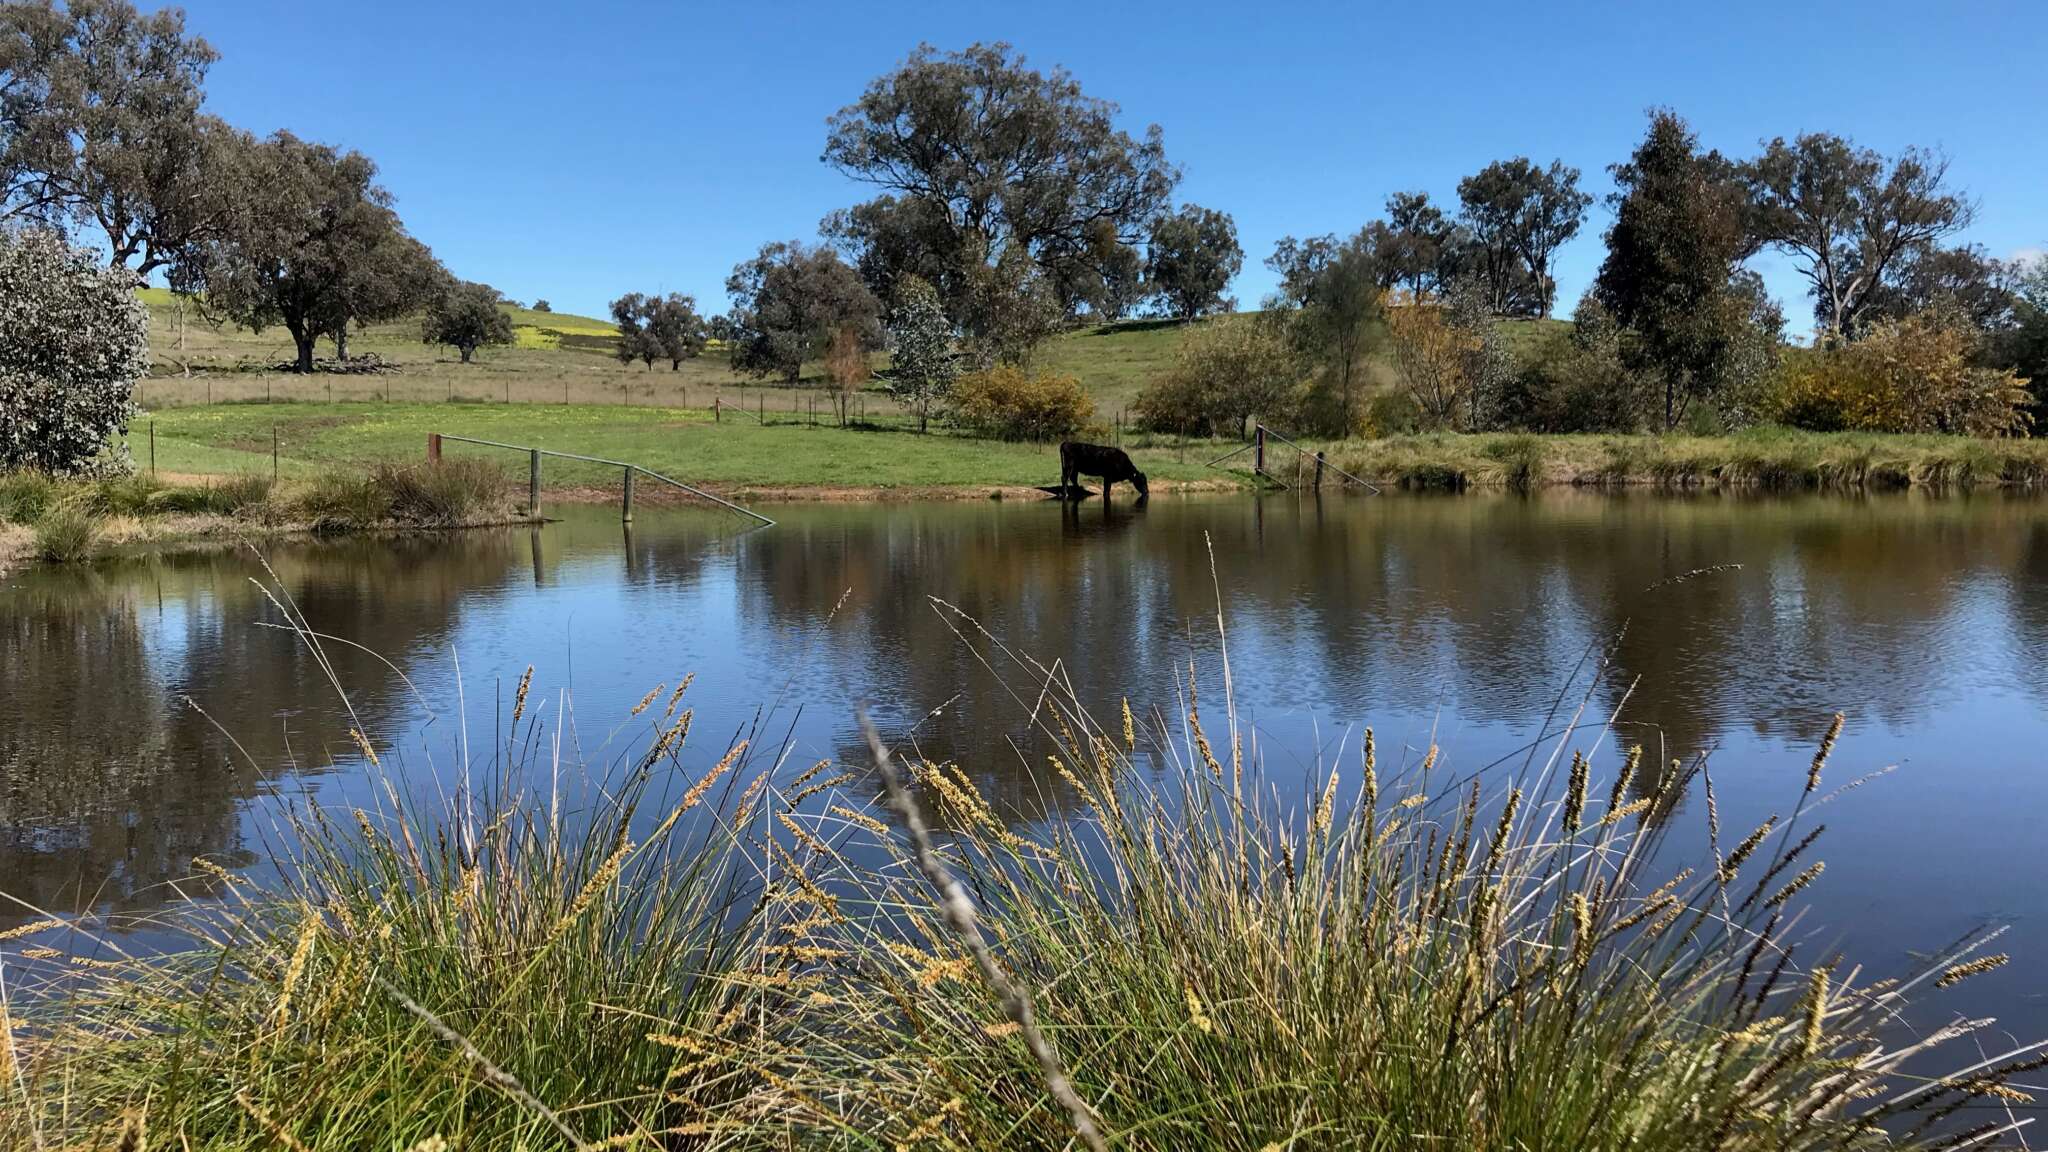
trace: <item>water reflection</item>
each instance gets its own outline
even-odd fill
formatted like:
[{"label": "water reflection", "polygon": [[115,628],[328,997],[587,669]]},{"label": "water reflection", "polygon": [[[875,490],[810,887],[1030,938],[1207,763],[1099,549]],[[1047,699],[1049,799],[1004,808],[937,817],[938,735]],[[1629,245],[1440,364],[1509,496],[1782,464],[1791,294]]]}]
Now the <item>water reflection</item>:
[{"label": "water reflection", "polygon": [[[1527,741],[1589,651],[1612,655],[1589,712],[1625,707],[1629,735],[1661,757],[1713,750],[1727,823],[1759,817],[1797,789],[1810,746],[1836,708],[1850,713],[1843,774],[1897,762],[1908,770],[1858,795],[1855,819],[1839,819],[1826,899],[1849,935],[1888,949],[1945,937],[1979,917],[2015,918],[2048,956],[2030,850],[2048,799],[2035,752],[2048,738],[2048,505],[2024,500],[1645,498],[1564,494],[1519,498],[1252,500],[785,507],[774,530],[738,534],[728,519],[651,508],[626,529],[611,510],[587,509],[550,528],[414,539],[292,543],[268,551],[274,578],[318,631],[363,645],[327,648],[362,723],[397,750],[444,746],[461,723],[483,734],[505,689],[535,663],[537,699],[569,701],[575,740],[597,752],[646,690],[696,670],[698,715],[729,730],[760,714],[794,732],[797,758],[850,753],[852,703],[867,699],[933,758],[955,758],[1026,820],[1048,804],[1028,706],[1041,678],[997,646],[1038,658],[1106,716],[1125,695],[1140,714],[1179,715],[1173,670],[1197,661],[1207,699],[1220,699],[1214,622],[1221,593],[1238,700],[1282,786],[1350,725],[1375,723],[1384,749],[1442,744],[1455,765],[1478,766]],[[91,573],[29,569],[0,587],[0,887],[46,907],[147,906],[195,855],[261,851],[248,800],[276,790],[341,786],[355,771],[349,716],[254,578],[271,579],[246,550],[110,562]],[[469,715],[454,712],[458,654]]]}]

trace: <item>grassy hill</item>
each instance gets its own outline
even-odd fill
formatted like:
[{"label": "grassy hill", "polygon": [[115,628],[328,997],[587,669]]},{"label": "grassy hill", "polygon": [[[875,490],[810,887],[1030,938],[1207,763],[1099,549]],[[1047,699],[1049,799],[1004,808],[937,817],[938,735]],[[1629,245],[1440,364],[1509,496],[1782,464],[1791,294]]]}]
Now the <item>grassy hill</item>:
[{"label": "grassy hill", "polygon": [[[605,319],[503,306],[516,328],[513,346],[480,351],[476,363],[464,365],[452,350],[421,344],[417,319],[373,326],[351,337],[351,356],[373,353],[395,369],[377,374],[319,374],[303,378],[276,371],[294,357],[289,335],[276,327],[257,333],[231,325],[213,325],[166,289],[146,288],[140,292],[150,311],[154,373],[142,388],[141,402],[151,407],[230,401],[298,400],[483,401],[562,404],[587,403],[704,407],[717,403],[787,416],[829,409],[822,365],[810,366],[797,389],[735,372],[721,349],[715,347],[673,372],[666,366],[621,365],[612,357],[616,328]],[[1107,422],[1128,409],[1146,383],[1169,370],[1191,327],[1175,320],[1138,320],[1076,330],[1050,339],[1039,353],[1042,367],[1076,376],[1096,400],[1098,415]],[[1565,320],[1509,321],[1508,340],[1520,351],[1567,325]],[[1381,387],[1395,383],[1390,364],[1375,362],[1371,377]],[[895,407],[878,395],[867,402],[870,417]]]}]

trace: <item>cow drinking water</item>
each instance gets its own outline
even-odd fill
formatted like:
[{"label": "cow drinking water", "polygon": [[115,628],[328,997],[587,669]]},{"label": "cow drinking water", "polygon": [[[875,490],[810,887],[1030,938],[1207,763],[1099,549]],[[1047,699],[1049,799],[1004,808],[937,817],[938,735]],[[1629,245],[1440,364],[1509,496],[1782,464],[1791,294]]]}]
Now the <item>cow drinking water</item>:
[{"label": "cow drinking water", "polygon": [[1070,498],[1081,475],[1097,477],[1103,481],[1103,495],[1106,502],[1114,484],[1120,481],[1129,481],[1141,501],[1149,496],[1145,474],[1137,469],[1129,456],[1121,448],[1071,441],[1060,444],[1062,499]]}]

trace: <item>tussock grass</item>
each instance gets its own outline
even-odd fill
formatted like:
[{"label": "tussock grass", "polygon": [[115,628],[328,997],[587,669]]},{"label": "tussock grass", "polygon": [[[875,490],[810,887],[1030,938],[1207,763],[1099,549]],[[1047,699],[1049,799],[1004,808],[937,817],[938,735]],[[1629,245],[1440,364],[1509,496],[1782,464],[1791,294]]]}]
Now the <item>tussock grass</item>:
[{"label": "tussock grass", "polygon": [[35,524],[33,549],[37,558],[49,563],[74,563],[90,559],[97,550],[100,534],[99,518],[80,501],[60,501],[44,513]]},{"label": "tussock grass", "polygon": [[[1761,829],[1710,830],[1706,873],[1661,871],[1654,862],[1680,796],[1708,788],[1703,764],[1645,765],[1640,749],[1605,756],[1605,781],[1590,762],[1605,734],[1580,730],[1510,780],[1470,780],[1441,768],[1436,748],[1407,762],[1381,762],[1369,729],[1347,764],[1326,764],[1299,808],[1279,804],[1256,766],[1240,761],[1235,717],[1209,718],[1186,683],[1187,712],[1143,736],[1171,765],[1159,779],[1133,766],[1123,737],[1068,706],[1045,724],[1077,813],[1039,832],[1010,832],[955,767],[917,764],[923,794],[955,834],[945,850],[1013,977],[1034,991],[1034,1016],[1113,1148],[1525,1148],[1814,1149],[1928,1147],[1959,1133],[1942,1122],[1963,1104],[2011,1093],[2005,1081],[2040,1064],[2023,1053],[1951,1082],[1906,1073],[1906,1062],[1984,1022],[1921,1041],[1898,1026],[1907,991],[1966,968],[1982,939],[1966,939],[1902,982],[1863,986],[1850,966],[1804,948],[1786,929],[1800,892],[1819,875],[1811,816],[1835,731],[1828,732],[1794,811]],[[901,1147],[923,1138],[970,1148],[1069,1148],[1076,1130],[1047,1098],[1046,1073],[975,970],[934,889],[893,873],[848,868],[818,882],[860,891],[826,941],[837,1009],[803,1018],[805,1062],[785,1074],[819,1096],[857,1079],[852,1126]]]},{"label": "tussock grass", "polygon": [[[693,772],[681,767],[691,716],[663,684],[634,710],[648,742],[590,787],[563,792],[552,719],[519,685],[501,772],[435,806],[406,806],[393,785],[369,811],[314,809],[297,818],[281,882],[264,889],[203,860],[196,875],[213,897],[156,923],[188,945],[137,959],[107,948],[68,965],[49,949],[38,994],[8,1001],[13,1069],[0,1135],[14,1147],[115,1143],[125,1127],[151,1147],[407,1148],[437,1137],[475,1148],[1014,1149],[1815,1149],[1981,1147],[2014,1131],[2015,1078],[2045,1063],[2036,1045],[1986,1059],[1978,1020],[1917,1036],[1904,1023],[1909,1002],[2005,962],[1973,934],[1900,979],[1873,984],[1790,929],[1817,878],[1839,717],[1809,764],[1787,766],[1787,811],[1756,829],[1722,828],[1706,763],[1653,764],[1576,721],[1500,776],[1456,772],[1437,751],[1386,755],[1366,729],[1286,804],[1246,745],[1224,672],[1222,696],[1188,672],[1179,715],[1094,721],[1075,698],[1046,697],[1032,713],[1060,814],[1028,825],[994,809],[967,771],[870,740],[872,764],[777,773],[736,744]],[[992,642],[989,661],[1044,684],[1046,669]],[[1669,837],[1697,838],[1694,869],[1670,871]],[[380,774],[390,753],[362,734],[358,753]],[[891,816],[875,808],[879,766]]]},{"label": "tussock grass", "polygon": [[506,480],[503,470],[488,461],[474,457],[451,457],[428,464],[405,466],[381,463],[372,473],[369,481],[387,495],[390,517],[406,523],[440,526],[456,526],[496,510],[503,502]]},{"label": "tussock grass", "polygon": [[34,526],[56,502],[59,494],[58,484],[49,477],[39,472],[0,473],[0,519],[26,526]]}]

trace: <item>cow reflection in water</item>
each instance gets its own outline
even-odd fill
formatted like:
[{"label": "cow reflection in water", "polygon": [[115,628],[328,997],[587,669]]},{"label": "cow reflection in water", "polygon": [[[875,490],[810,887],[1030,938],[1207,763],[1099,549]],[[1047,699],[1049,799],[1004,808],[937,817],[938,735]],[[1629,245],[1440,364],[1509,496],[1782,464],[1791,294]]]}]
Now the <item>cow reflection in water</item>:
[{"label": "cow reflection in water", "polygon": [[1098,507],[1085,505],[1082,501],[1061,501],[1063,535],[1072,538],[1121,534],[1136,524],[1145,515],[1146,503],[1142,500],[1132,504],[1120,506],[1105,500]]}]

